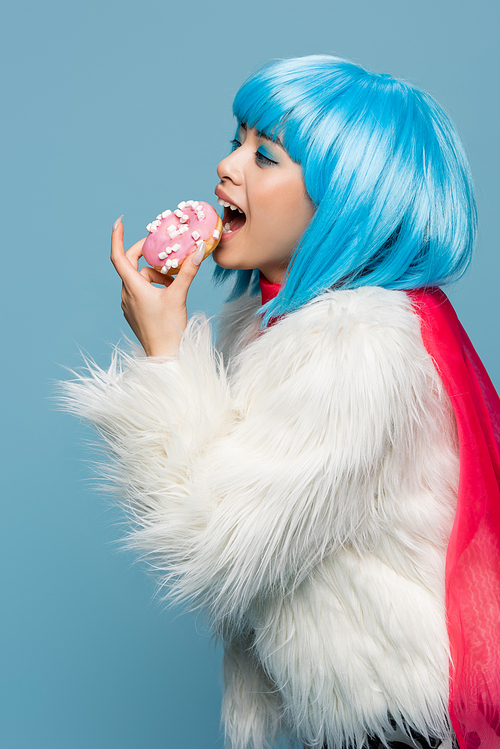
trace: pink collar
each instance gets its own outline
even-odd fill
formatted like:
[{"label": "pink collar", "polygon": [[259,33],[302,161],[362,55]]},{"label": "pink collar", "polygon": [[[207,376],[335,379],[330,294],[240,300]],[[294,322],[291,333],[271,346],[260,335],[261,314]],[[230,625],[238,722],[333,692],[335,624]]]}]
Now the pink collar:
[{"label": "pink collar", "polygon": [[271,284],[260,271],[259,279],[262,297],[262,304],[265,304],[271,300],[276,297],[282,287],[281,284]]}]

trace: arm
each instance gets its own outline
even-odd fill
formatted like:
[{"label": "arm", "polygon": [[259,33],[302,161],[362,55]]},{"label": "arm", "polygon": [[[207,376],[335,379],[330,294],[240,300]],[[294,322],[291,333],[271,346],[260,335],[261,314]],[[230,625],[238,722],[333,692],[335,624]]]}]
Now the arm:
[{"label": "arm", "polygon": [[[115,364],[109,372],[94,371],[91,376],[66,386],[73,410],[94,422],[105,436],[115,457],[113,479],[139,526],[132,543],[149,553],[173,595],[208,609],[213,621],[240,619],[259,598],[278,590],[291,591],[325,555],[347,544],[363,549],[374,544],[385,502],[399,502],[413,432],[422,421],[422,404],[428,384],[429,365],[404,293],[384,292],[397,295],[398,305],[381,305],[379,310],[348,309],[353,297],[332,294],[331,300],[287,317],[246,348],[233,377],[230,388],[213,352],[208,324],[201,320],[190,321],[182,339],[177,360],[161,362],[145,359],[128,360],[123,372]],[[395,453],[402,474],[390,473],[395,485],[386,482],[387,497],[379,497],[379,479]]]}]

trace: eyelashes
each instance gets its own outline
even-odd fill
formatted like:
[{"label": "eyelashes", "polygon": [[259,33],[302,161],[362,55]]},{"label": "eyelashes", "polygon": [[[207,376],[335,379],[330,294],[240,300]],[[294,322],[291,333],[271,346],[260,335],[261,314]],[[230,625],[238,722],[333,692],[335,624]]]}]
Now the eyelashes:
[{"label": "eyelashes", "polygon": [[266,155],[259,149],[255,155],[256,160],[262,164],[267,165],[275,165],[279,162],[277,162]]},{"label": "eyelashes", "polygon": [[[261,146],[255,153],[255,159],[258,164],[262,166],[267,166],[276,165],[279,163],[275,160],[274,160],[268,156],[260,149],[264,148]],[[243,144],[237,139],[235,138],[230,141],[231,148],[231,152],[233,152]]]}]

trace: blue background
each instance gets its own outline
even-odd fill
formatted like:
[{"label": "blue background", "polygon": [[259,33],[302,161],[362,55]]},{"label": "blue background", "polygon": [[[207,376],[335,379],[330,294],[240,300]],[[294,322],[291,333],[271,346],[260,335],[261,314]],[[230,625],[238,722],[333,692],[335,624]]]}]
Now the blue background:
[{"label": "blue background", "polygon": [[[373,69],[409,78],[431,92],[450,113],[466,141],[477,186],[481,231],[476,259],[468,275],[449,293],[495,383],[500,387],[497,207],[499,202],[498,1],[420,0],[335,0],[224,2],[87,1],[34,3],[20,0],[3,11],[0,44],[2,58],[2,223],[4,266],[1,297],[3,330],[2,509],[0,548],[2,563],[0,746],[10,749],[134,749],[222,747],[219,731],[219,653],[194,619],[155,603],[153,581],[119,547],[121,514],[94,487],[89,429],[53,409],[53,382],[66,375],[60,365],[79,366],[79,347],[91,353],[102,366],[109,360],[109,347],[127,328],[120,311],[120,283],[107,259],[112,222],[123,212],[128,245],[145,234],[144,226],[160,211],[188,197],[213,201],[216,163],[227,153],[233,132],[231,101],[239,85],[251,70],[269,58],[329,52],[345,56]],[[191,308],[216,313],[222,296],[210,286],[210,260],[198,274],[190,299]]]}]

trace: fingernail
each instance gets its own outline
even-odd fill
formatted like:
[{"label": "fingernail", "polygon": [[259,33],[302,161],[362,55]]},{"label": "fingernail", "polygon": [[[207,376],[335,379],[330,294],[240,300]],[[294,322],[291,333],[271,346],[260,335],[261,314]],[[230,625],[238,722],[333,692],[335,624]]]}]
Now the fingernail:
[{"label": "fingernail", "polygon": [[198,249],[193,253],[192,258],[192,263],[197,266],[200,265],[205,255],[206,249],[206,241],[202,241],[198,243]]},{"label": "fingernail", "polygon": [[112,231],[114,232],[122,222],[122,221],[124,214],[123,214],[114,222]]}]

